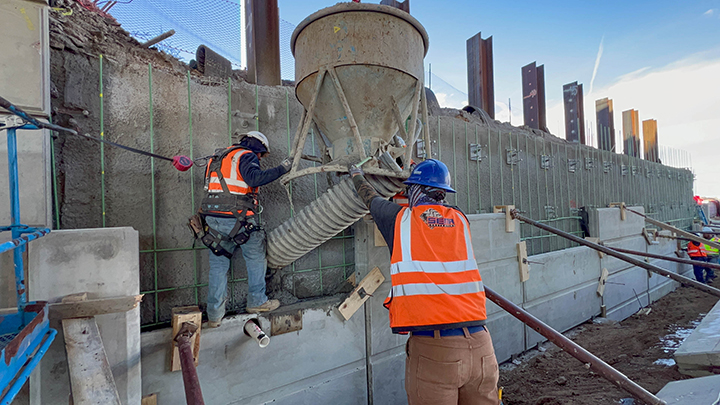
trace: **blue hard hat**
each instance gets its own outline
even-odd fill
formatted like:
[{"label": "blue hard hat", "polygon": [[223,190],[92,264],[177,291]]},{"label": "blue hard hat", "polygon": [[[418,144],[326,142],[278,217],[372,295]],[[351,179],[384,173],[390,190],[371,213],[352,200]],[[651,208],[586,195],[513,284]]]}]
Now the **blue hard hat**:
[{"label": "blue hard hat", "polygon": [[454,193],[456,192],[451,186],[451,179],[449,171],[446,165],[440,161],[435,159],[427,159],[416,166],[413,170],[410,176],[404,183],[408,185],[415,184],[444,189],[448,192]]}]

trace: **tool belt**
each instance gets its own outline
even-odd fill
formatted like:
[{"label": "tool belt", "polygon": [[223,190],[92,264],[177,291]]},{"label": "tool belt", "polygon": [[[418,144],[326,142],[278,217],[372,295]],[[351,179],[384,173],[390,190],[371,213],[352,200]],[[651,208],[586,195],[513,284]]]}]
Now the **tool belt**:
[{"label": "tool belt", "polygon": [[[193,233],[195,238],[200,240],[212,253],[218,256],[232,257],[234,251],[229,251],[222,246],[220,242],[231,242],[236,246],[240,246],[247,242],[253,232],[260,230],[262,228],[247,220],[247,215],[248,211],[257,211],[257,205],[254,198],[250,196],[238,196],[234,195],[230,196],[220,194],[216,195],[210,195],[202,200],[200,212],[190,217],[188,222],[188,226]],[[210,227],[204,219],[211,211],[232,212],[236,219],[233,229],[226,235]]]}]

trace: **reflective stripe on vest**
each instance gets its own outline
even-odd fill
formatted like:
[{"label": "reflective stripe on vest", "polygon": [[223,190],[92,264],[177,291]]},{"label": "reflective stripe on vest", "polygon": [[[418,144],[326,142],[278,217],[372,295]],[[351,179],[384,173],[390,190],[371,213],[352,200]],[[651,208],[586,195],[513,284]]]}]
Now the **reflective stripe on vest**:
[{"label": "reflective stripe on vest", "polygon": [[688,256],[693,257],[707,257],[707,253],[705,249],[705,245],[703,244],[696,244],[693,242],[689,242],[687,248]]},{"label": "reflective stripe on vest", "polygon": [[460,212],[452,208],[438,205],[424,205],[412,208],[403,208],[398,214],[395,227],[395,245],[392,252],[391,265],[392,288],[386,303],[390,311],[390,328],[413,328],[433,325],[456,324],[486,320],[485,295],[484,288],[474,255],[468,222]]},{"label": "reflective stripe on vest", "polygon": [[[253,153],[252,151],[244,149],[238,149],[231,152],[223,158],[220,170],[230,193],[236,195],[257,194],[258,188],[250,187],[244,180],[238,166],[240,158],[247,153]],[[206,190],[210,193],[220,193],[224,191],[216,172],[209,173],[209,163],[206,171],[206,175],[209,179]]]}]

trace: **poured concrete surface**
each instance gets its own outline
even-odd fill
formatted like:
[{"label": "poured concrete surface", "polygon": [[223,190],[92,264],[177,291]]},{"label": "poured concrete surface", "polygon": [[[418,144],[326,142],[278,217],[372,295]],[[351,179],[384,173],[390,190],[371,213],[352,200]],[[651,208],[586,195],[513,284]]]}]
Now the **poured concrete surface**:
[{"label": "poured concrete surface", "polygon": [[704,377],[672,382],[668,383],[662,390],[657,393],[657,397],[667,402],[668,405],[713,405],[720,404],[720,375],[713,375]]},{"label": "poured concrete surface", "polygon": [[720,302],[718,302],[708,314],[704,318],[698,326],[682,344],[674,354],[678,366],[681,373],[695,377],[705,376],[720,373]]},{"label": "poured concrete surface", "polygon": [[[31,243],[28,255],[28,292],[30,300],[45,300],[58,303],[65,295],[87,291],[90,299],[114,297],[139,294],[138,232],[131,228],[115,228],[64,230],[53,231],[48,235]],[[140,326],[139,307],[127,312],[95,316],[122,404],[139,404],[141,395],[140,344]],[[51,327],[59,331],[57,336],[30,379],[30,404],[68,403],[70,387],[62,327],[59,321],[51,321]]]}]

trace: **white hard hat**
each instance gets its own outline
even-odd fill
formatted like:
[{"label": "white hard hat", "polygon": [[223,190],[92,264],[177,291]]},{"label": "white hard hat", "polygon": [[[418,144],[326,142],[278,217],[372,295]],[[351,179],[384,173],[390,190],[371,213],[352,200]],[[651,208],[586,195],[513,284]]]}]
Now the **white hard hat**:
[{"label": "white hard hat", "polygon": [[714,231],[711,228],[707,227],[703,227],[702,230],[704,232],[711,233]]},{"label": "white hard hat", "polygon": [[238,142],[242,142],[243,139],[247,137],[254,138],[260,141],[266,149],[268,154],[269,152],[270,154],[270,149],[268,140],[266,136],[262,133],[258,131],[249,131],[249,132],[241,134],[240,135]]}]

